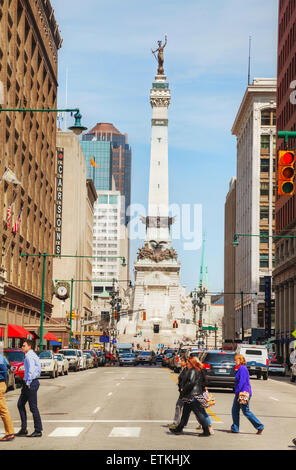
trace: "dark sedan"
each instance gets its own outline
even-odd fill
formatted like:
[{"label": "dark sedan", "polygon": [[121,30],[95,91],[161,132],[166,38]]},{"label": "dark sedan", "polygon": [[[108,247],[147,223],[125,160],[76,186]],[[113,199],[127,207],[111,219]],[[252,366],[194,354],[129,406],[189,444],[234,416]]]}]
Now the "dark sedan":
[{"label": "dark sedan", "polygon": [[206,377],[206,382],[208,387],[213,387],[232,388],[234,391],[235,385],[235,376],[236,372],[235,367],[236,366],[234,358],[235,357],[235,353],[216,351],[207,351],[200,354],[199,358],[203,364]]}]

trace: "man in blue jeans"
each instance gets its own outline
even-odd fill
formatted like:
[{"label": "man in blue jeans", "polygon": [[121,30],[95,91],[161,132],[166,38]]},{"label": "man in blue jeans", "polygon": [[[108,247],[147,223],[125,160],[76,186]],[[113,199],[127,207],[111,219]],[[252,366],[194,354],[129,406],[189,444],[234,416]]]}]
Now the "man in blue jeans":
[{"label": "man in blue jeans", "polygon": [[[39,358],[32,349],[32,340],[25,340],[22,346],[22,349],[25,355],[24,365],[25,369],[24,380],[20,397],[17,404],[21,419],[21,430],[15,435],[19,437],[25,436],[30,437],[42,437],[42,424],[40,415],[37,404],[37,394],[39,387],[39,383],[38,379],[41,373],[41,367]],[[27,415],[25,406],[28,401],[29,403],[29,408],[33,415],[34,425],[34,432],[28,436],[27,423]]]}]

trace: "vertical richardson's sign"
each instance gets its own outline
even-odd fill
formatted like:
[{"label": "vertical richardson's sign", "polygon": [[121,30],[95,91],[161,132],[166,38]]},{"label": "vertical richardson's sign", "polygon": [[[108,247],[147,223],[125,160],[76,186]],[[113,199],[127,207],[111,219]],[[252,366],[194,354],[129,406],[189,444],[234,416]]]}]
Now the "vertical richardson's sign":
[{"label": "vertical richardson's sign", "polygon": [[57,149],[57,173],[56,196],[56,209],[55,232],[55,254],[60,256],[61,252],[62,228],[62,213],[63,191],[63,178],[64,156],[64,149]]}]

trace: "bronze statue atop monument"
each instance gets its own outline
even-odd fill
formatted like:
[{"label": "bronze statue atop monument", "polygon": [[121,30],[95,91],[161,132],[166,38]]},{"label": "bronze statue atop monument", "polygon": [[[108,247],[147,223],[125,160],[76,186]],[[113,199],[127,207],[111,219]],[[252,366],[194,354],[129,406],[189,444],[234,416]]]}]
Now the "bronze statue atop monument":
[{"label": "bronze statue atop monument", "polygon": [[[153,53],[155,57],[158,62],[158,70],[157,74],[160,75],[164,75],[164,66],[163,68],[164,60],[164,54],[163,52],[165,47],[167,43],[167,37],[165,34],[165,42],[162,46],[162,41],[158,41],[158,47],[154,52],[152,49],[152,53]],[[156,58],[155,53],[158,52],[157,58]]]}]

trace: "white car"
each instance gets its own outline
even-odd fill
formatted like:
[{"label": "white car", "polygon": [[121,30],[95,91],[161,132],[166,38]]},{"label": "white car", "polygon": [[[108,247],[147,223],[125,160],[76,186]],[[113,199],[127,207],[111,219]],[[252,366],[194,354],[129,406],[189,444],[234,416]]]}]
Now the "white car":
[{"label": "white car", "polygon": [[41,351],[39,355],[40,362],[41,366],[41,376],[47,375],[51,377],[52,378],[58,377],[58,362],[54,355],[53,351],[49,350],[45,350],[47,351]]},{"label": "white car", "polygon": [[87,364],[86,357],[83,351],[81,350],[77,350],[77,351],[79,358],[79,362],[80,362],[79,366],[80,370],[86,370],[87,368]]},{"label": "white car", "polygon": [[59,375],[68,375],[69,369],[69,363],[67,359],[61,354],[57,353],[54,357],[57,359],[58,363],[58,371]]}]

